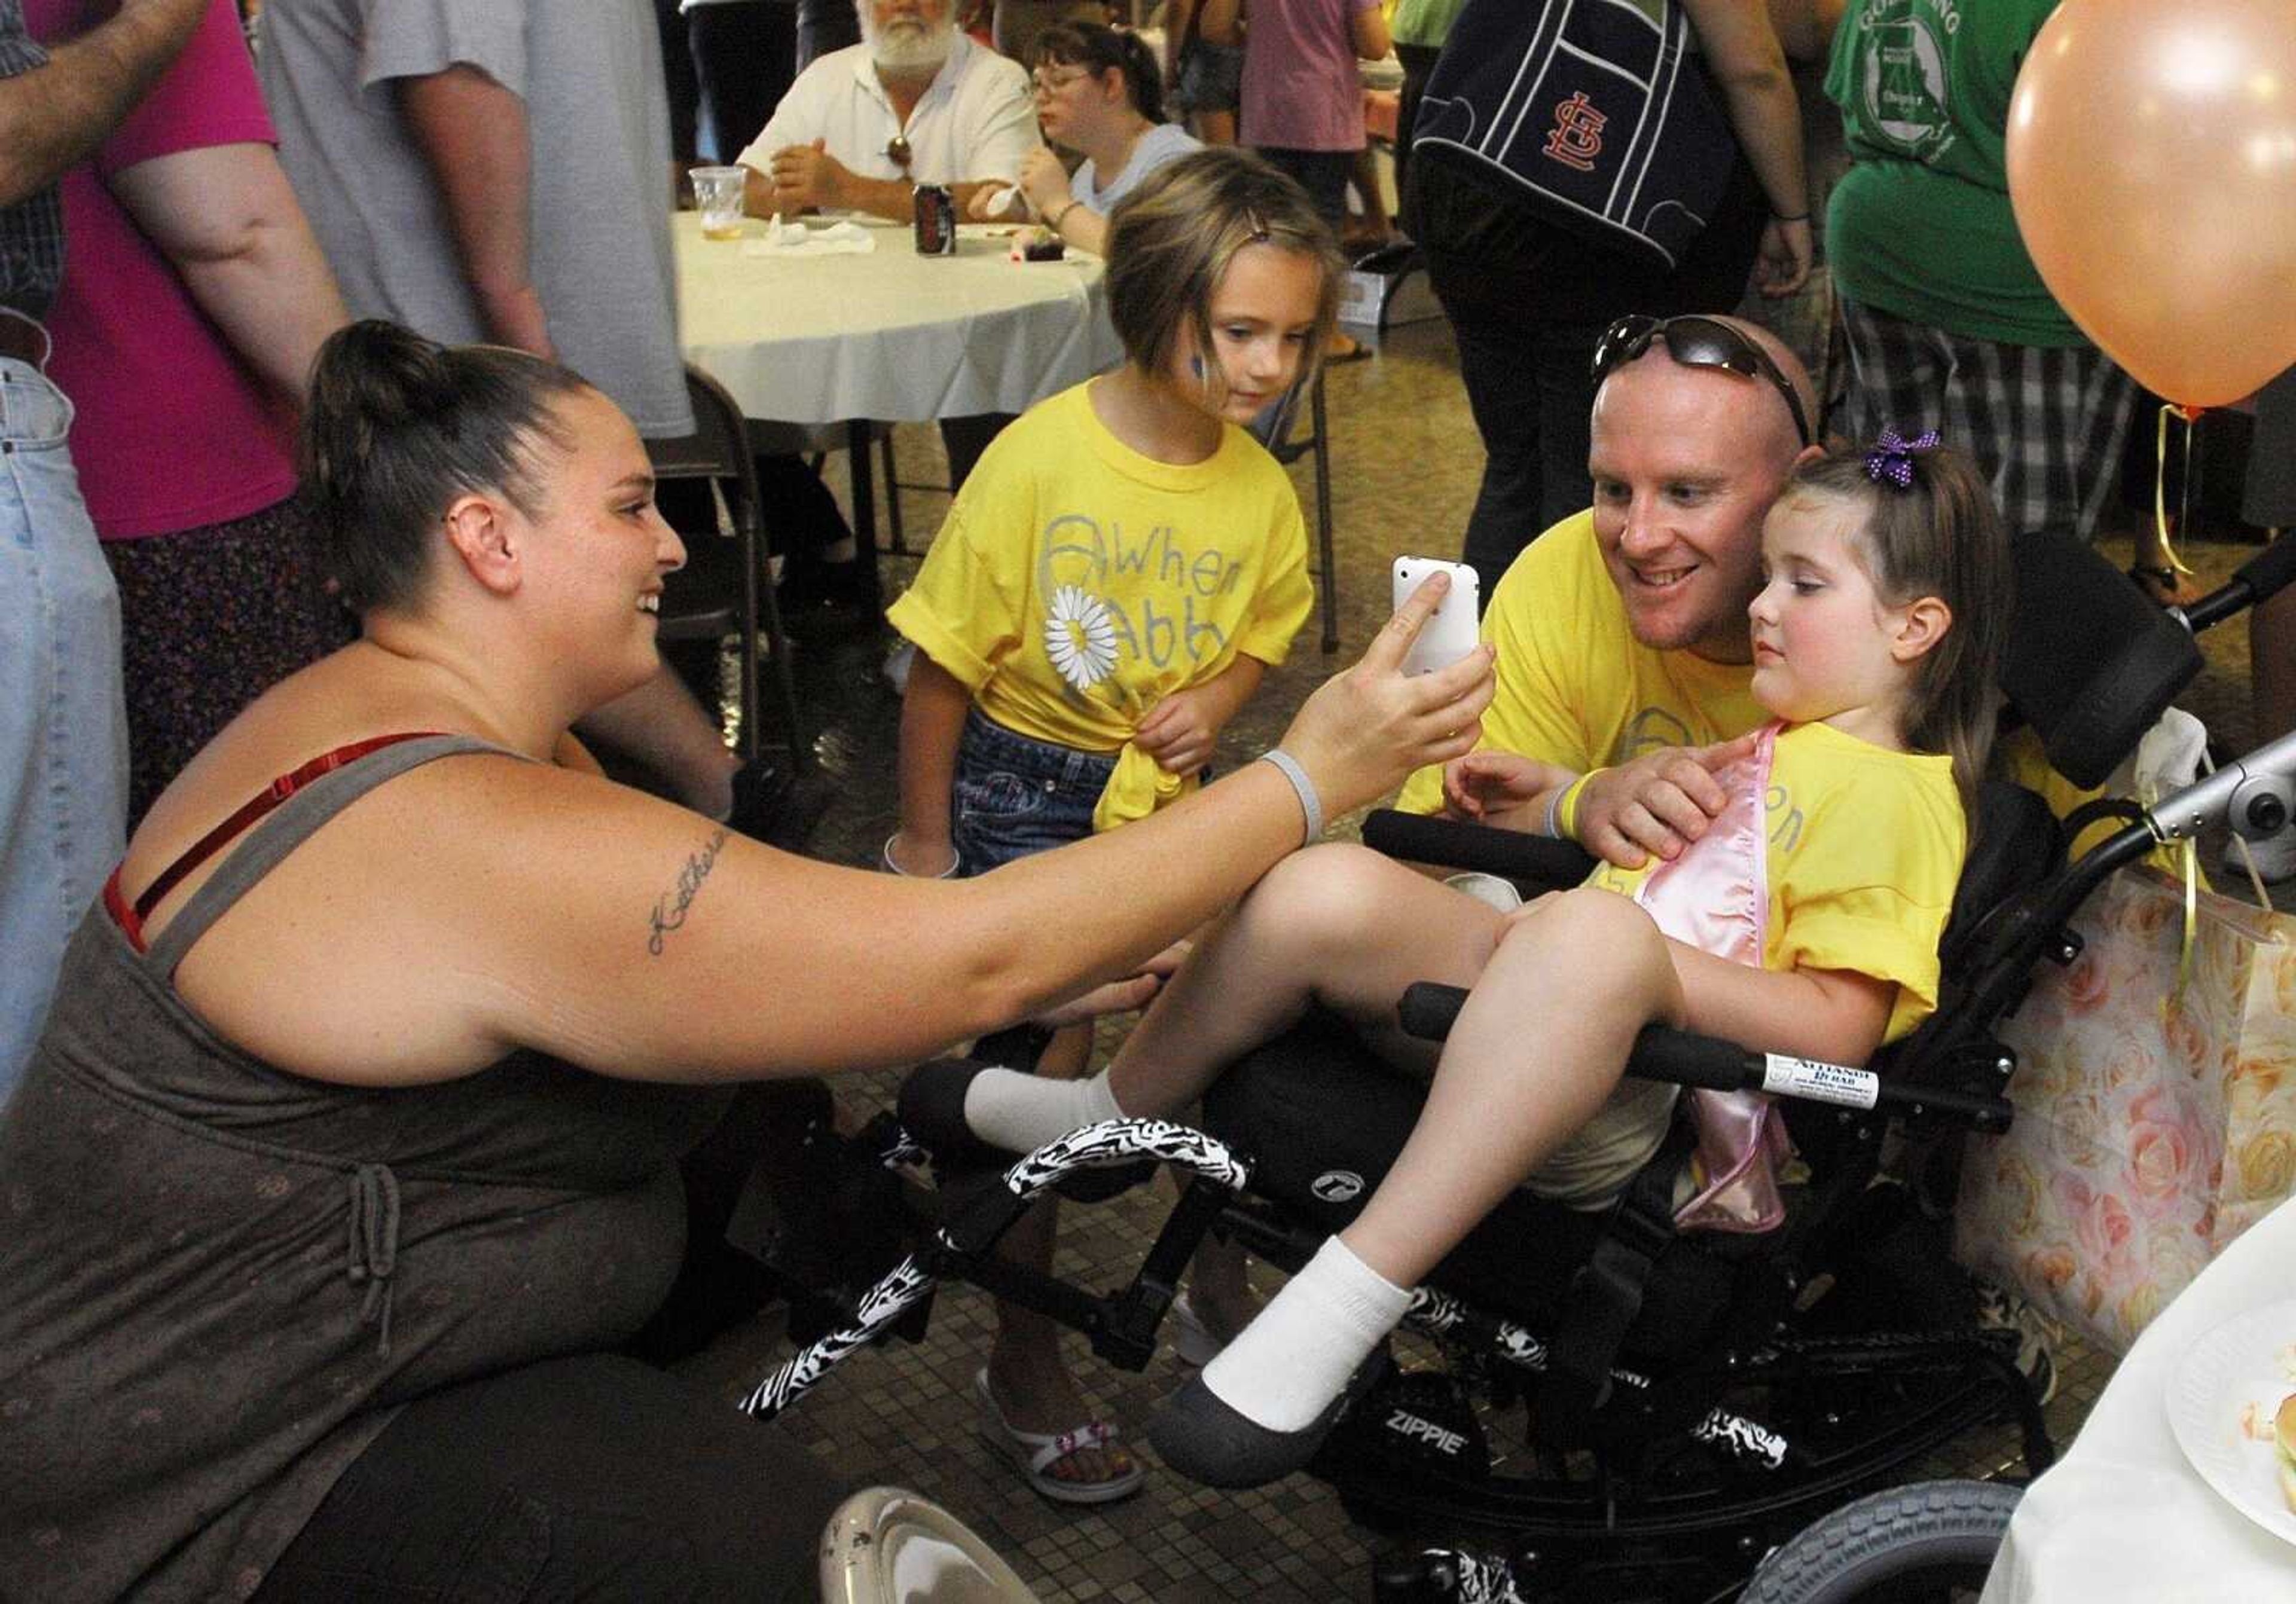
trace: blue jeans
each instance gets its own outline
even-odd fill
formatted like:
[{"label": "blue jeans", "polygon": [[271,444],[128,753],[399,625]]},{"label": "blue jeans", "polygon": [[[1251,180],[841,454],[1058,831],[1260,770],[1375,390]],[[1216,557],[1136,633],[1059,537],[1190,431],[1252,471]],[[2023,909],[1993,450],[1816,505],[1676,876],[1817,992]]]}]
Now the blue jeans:
[{"label": "blue jeans", "polygon": [[961,874],[969,877],[1090,835],[1095,808],[1114,767],[1114,756],[1079,751],[1020,735],[988,719],[975,708],[968,712],[961,740],[952,794],[952,839],[958,855]]},{"label": "blue jeans", "polygon": [[127,761],[119,600],[83,503],[66,441],[74,414],[69,401],[34,366],[0,357],[0,1102],[12,1091],[42,1027],[65,945],[122,851]]}]

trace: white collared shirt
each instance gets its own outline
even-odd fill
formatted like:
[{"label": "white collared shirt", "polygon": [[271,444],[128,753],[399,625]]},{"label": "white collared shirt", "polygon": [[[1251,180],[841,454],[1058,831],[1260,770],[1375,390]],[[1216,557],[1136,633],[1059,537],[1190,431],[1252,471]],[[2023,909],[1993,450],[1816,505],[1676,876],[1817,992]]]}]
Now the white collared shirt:
[{"label": "white collared shirt", "polygon": [[775,151],[823,139],[827,153],[860,176],[941,184],[994,179],[1017,184],[1023,154],[1041,143],[1026,73],[1016,62],[977,45],[959,31],[953,38],[950,53],[913,111],[906,130],[912,160],[906,174],[887,155],[887,147],[902,130],[865,44],[854,45],[821,57],[801,73],[759,134],[740,154],[738,162],[762,173],[769,171]]}]

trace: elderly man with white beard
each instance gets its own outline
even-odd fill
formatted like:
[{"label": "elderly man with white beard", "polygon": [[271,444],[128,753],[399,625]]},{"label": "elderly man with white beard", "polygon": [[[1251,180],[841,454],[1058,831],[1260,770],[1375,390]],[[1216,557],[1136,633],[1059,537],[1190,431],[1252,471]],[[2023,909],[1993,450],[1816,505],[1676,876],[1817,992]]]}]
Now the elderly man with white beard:
[{"label": "elderly man with white beard", "polygon": [[[904,222],[913,217],[915,184],[951,186],[959,217],[977,192],[994,186],[1017,191],[1022,156],[1042,144],[1025,71],[1013,61],[977,45],[955,26],[951,0],[858,0],[862,43],[822,56],[808,65],[737,160],[747,169],[746,207],[753,216],[786,216],[808,209],[852,209]],[[770,501],[784,509],[776,546],[786,556],[783,607],[800,614],[815,601],[874,615],[882,602],[873,560],[787,452],[769,450],[758,459]],[[945,417],[940,423],[954,487],[962,484],[982,451],[1011,417],[1002,413]]]},{"label": "elderly man with white beard", "polygon": [[955,25],[949,0],[860,0],[861,44],[824,56],[807,68],[738,161],[749,170],[747,202],[752,215],[786,215],[809,208],[853,209],[902,221],[911,218],[914,185],[938,183],[953,188],[961,216],[972,192],[987,184],[1016,185],[1022,155],[1041,143],[1024,70],[1017,63],[973,45]]}]

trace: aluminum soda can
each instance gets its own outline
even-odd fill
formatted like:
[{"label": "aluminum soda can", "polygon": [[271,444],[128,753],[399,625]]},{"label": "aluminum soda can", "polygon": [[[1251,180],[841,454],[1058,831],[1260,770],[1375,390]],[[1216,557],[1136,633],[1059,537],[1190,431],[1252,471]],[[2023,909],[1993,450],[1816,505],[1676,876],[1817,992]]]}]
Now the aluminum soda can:
[{"label": "aluminum soda can", "polygon": [[946,185],[918,184],[914,190],[914,244],[916,254],[954,256],[957,248],[956,217],[952,191]]}]

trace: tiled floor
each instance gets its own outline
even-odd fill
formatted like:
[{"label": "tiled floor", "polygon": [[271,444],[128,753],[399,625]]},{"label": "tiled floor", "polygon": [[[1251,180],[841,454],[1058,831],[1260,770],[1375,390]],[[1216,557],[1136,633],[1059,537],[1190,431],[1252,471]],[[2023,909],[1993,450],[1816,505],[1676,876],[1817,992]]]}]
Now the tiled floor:
[{"label": "tiled floor", "polygon": [[[1252,1494],[1216,1494],[1185,1483],[1154,1464],[1138,1497],[1093,1511],[1056,1509],[1034,1496],[975,1433],[972,1379],[992,1330],[988,1298],[963,1286],[942,1291],[927,1340],[914,1346],[898,1343],[856,1355],[787,1418],[788,1428],[856,1483],[895,1481],[935,1496],[993,1541],[1046,1600],[1319,1600],[1367,1599],[1375,1539],[1352,1527],[1328,1489],[1300,1476]],[[1388,561],[1404,552],[1451,555],[1474,493],[1481,460],[1444,326],[1431,323],[1391,332],[1377,358],[1329,374],[1344,645],[1324,659],[1309,634],[1226,735],[1225,754],[1241,762],[1272,741],[1299,700],[1332,667],[1352,659],[1386,612]],[[833,799],[814,846],[821,856],[870,864],[893,824],[896,699],[878,676],[882,642],[832,631],[808,636],[797,662]],[[1061,1270],[1071,1279],[1104,1288],[1128,1279],[1164,1214],[1161,1189],[1066,1213]],[[2248,743],[2245,623],[2234,622],[2208,639],[2210,672],[2186,700],[2235,752]],[[1070,1351],[1078,1373],[1108,1414],[1136,1431],[1179,1372],[1168,1354],[1136,1376],[1096,1363],[1078,1339]],[[723,1341],[693,1367],[700,1379],[733,1395],[785,1354],[770,1315]],[[2048,1415],[2061,1441],[2070,1438],[2109,1372],[2109,1359],[2070,1346],[2059,1353],[2062,1386]],[[1983,1474],[2013,1456],[2009,1434],[1995,1430],[1957,1444],[1931,1473]],[[929,430],[901,430],[906,474],[923,479],[939,472],[938,439]],[[893,1076],[859,1076],[841,1088],[848,1107],[865,1113],[890,1101]],[[2220,576],[2249,553],[2243,547],[2200,545],[2192,555],[2206,575]],[[909,491],[905,503],[912,530],[931,528],[946,498]],[[1304,462],[1293,472],[1310,510],[1311,481]]]}]

